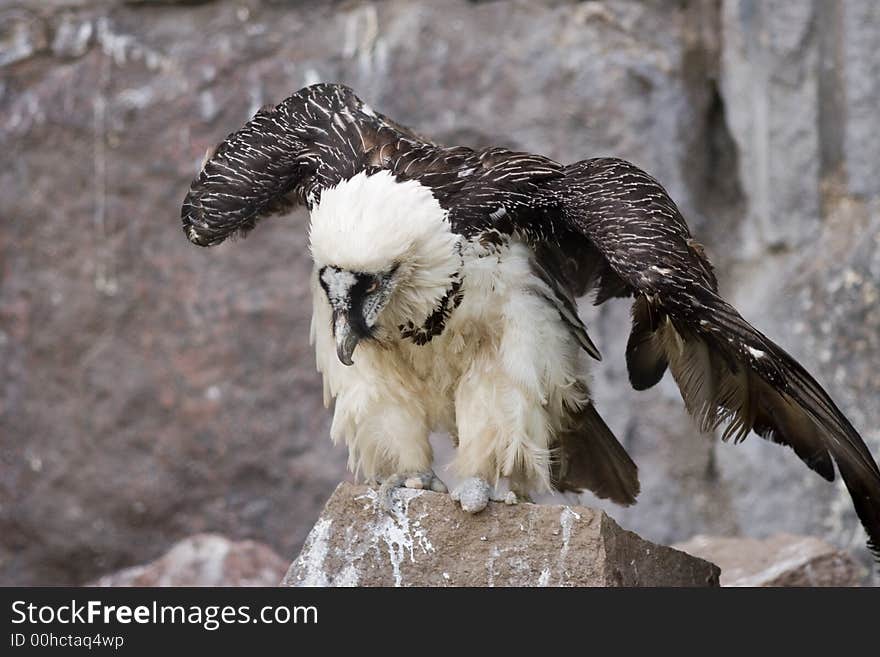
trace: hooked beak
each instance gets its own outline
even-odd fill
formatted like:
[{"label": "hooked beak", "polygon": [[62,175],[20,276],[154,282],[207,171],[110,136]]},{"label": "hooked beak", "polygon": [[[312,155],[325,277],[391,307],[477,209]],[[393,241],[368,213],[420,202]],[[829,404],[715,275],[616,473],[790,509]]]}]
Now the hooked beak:
[{"label": "hooked beak", "polygon": [[338,358],[344,365],[349,366],[353,365],[352,355],[359,341],[359,339],[352,329],[347,313],[343,312],[334,312],[334,333],[336,344]]}]

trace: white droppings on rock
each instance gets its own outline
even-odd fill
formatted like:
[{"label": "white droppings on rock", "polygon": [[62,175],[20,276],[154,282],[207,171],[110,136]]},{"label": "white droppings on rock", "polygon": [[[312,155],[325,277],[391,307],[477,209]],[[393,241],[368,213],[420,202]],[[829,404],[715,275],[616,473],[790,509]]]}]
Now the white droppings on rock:
[{"label": "white droppings on rock", "polygon": [[496,573],[495,568],[495,561],[501,554],[497,546],[493,545],[490,552],[489,559],[487,560],[488,586],[493,588],[495,584],[495,577]]},{"label": "white droppings on rock", "polygon": [[[407,553],[412,564],[416,562],[416,546],[424,553],[434,552],[434,547],[428,538],[424,528],[411,522],[409,516],[409,507],[412,500],[422,495],[425,491],[408,489],[395,490],[395,498],[403,502],[402,507],[394,504],[392,513],[379,512],[370,529],[372,548],[381,552],[381,543],[387,550],[394,578],[395,586],[402,586],[401,564]],[[368,489],[367,494],[356,499],[369,498],[374,508],[379,508],[378,496],[375,490]],[[425,516],[423,514],[416,522]]]},{"label": "white droppings on rock", "polygon": [[332,520],[320,517],[306,539],[304,547],[298,559],[298,566],[304,570],[304,574],[299,584],[303,586],[325,587],[329,585],[328,579],[323,566],[328,553],[330,531]]},{"label": "white droppings on rock", "polygon": [[541,587],[545,587],[549,585],[550,580],[551,570],[549,566],[545,566],[540,573],[537,585]]},{"label": "white droppings on rock", "polygon": [[334,586],[343,587],[357,587],[359,583],[359,575],[358,570],[353,563],[348,563],[343,569],[338,576],[333,582]]},{"label": "white droppings on rock", "polygon": [[562,545],[560,553],[558,569],[561,574],[565,572],[565,563],[570,547],[570,542],[572,533],[573,521],[581,519],[581,515],[575,512],[570,507],[565,506],[560,514],[560,525],[562,529]]}]

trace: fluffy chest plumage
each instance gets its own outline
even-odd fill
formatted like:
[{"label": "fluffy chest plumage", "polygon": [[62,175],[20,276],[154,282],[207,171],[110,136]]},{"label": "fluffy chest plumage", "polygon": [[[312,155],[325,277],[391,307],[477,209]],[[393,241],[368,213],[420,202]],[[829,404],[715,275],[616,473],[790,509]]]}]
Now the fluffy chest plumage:
[{"label": "fluffy chest plumage", "polygon": [[489,254],[473,243],[464,247],[460,277],[460,300],[443,322],[442,330],[427,342],[415,341],[403,331],[388,330],[385,340],[364,344],[361,358],[364,366],[379,372],[390,373],[422,398],[432,428],[454,431],[454,401],[459,384],[463,377],[493,376],[500,363],[529,389],[546,390],[548,364],[555,358],[567,358],[567,353],[545,353],[546,339],[551,336],[556,340],[568,341],[568,336],[556,311],[547,300],[543,283],[535,274],[531,266],[532,253],[526,245],[514,241]]}]

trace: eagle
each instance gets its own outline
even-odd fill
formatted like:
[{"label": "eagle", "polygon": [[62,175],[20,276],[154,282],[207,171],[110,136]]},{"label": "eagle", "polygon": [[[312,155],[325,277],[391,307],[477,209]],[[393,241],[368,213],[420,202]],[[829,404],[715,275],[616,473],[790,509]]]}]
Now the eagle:
[{"label": "eagle", "polygon": [[597,411],[588,386],[588,361],[602,358],[578,314],[577,299],[591,293],[596,305],[617,297],[632,298],[632,323],[626,350],[628,377],[635,390],[649,389],[669,370],[699,428],[738,443],[751,432],[790,448],[810,468],[830,482],[838,470],[868,537],[868,546],[880,560],[880,471],[863,439],[815,379],[789,354],[750,324],[720,295],[714,269],[663,186],[645,171],[620,158],[600,157],[565,165],[543,156],[496,147],[480,149],[442,146],[375,111],[345,85],[319,84],[303,88],[276,106],[265,108],[209,152],[182,205],[183,233],[197,246],[212,246],[251,230],[260,219],[304,204],[310,212],[308,242],[313,261],[311,334],[327,406],[334,402],[331,438],[347,445],[351,471],[380,486],[380,498],[387,507],[396,487],[448,490],[434,472],[430,432],[447,432],[456,446],[453,468],[463,482],[451,493],[465,511],[479,513],[493,498],[515,503],[541,491],[589,491],[625,506],[634,503],[639,492],[638,468]]}]

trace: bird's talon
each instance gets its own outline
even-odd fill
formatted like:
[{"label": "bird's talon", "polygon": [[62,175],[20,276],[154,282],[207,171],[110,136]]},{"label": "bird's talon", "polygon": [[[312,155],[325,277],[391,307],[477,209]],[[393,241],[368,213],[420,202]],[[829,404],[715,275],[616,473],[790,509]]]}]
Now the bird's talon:
[{"label": "bird's talon", "polygon": [[424,472],[400,473],[389,476],[381,483],[378,495],[381,508],[388,513],[393,512],[394,506],[394,491],[398,488],[406,488],[420,490],[432,490],[438,492],[447,492],[447,488],[431,469]]}]

